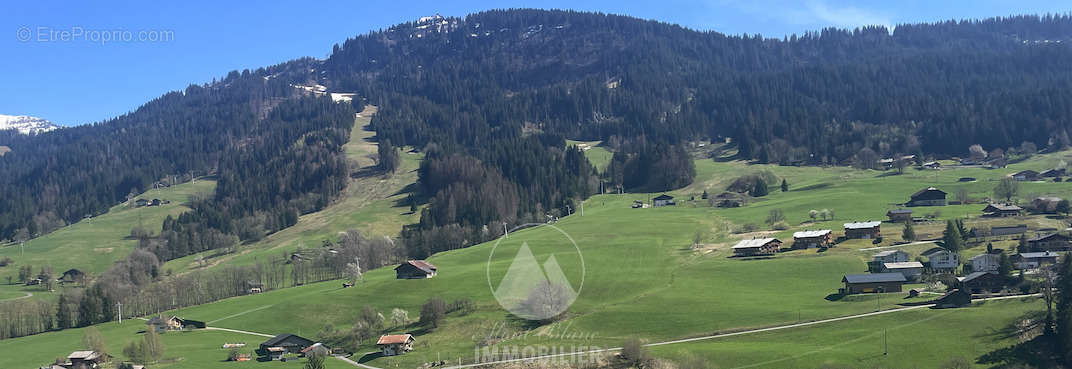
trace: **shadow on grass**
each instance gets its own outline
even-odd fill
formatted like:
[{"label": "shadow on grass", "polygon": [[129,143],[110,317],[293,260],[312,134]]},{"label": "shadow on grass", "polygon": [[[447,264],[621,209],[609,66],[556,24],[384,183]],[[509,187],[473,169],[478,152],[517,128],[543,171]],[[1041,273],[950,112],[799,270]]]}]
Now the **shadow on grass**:
[{"label": "shadow on grass", "polygon": [[375,352],[371,352],[364,355],[360,357],[357,361],[359,363],[363,364],[381,357],[383,357],[383,356],[382,352],[377,351]]},{"label": "shadow on grass", "polygon": [[823,182],[825,183],[820,183],[802,187],[790,190],[793,192],[815,190],[827,188],[832,186],[834,184],[827,182]]},{"label": "shadow on grass", "polygon": [[1021,368],[1025,367],[1044,368],[1057,368],[1061,367],[1053,350],[1054,345],[1051,339],[1046,336],[1039,336],[1029,341],[995,350],[982,355],[975,362],[979,364],[988,365],[992,368]]},{"label": "shadow on grass", "polygon": [[824,299],[828,301],[839,301],[843,299],[846,295],[838,293],[834,293],[827,295]]}]

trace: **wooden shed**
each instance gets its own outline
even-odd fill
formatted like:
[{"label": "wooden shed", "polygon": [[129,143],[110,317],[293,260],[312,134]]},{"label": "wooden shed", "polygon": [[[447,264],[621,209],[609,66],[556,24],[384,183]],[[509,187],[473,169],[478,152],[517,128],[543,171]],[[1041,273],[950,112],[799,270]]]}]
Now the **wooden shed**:
[{"label": "wooden shed", "polygon": [[908,282],[902,273],[871,273],[869,274],[855,274],[845,275],[843,278],[844,287],[841,292],[845,294],[872,293],[900,292],[904,283]]},{"label": "wooden shed", "polygon": [[777,252],[780,247],[782,242],[775,238],[761,238],[757,239],[750,239],[742,240],[732,247],[735,256],[747,256],[770,255],[777,253]]}]

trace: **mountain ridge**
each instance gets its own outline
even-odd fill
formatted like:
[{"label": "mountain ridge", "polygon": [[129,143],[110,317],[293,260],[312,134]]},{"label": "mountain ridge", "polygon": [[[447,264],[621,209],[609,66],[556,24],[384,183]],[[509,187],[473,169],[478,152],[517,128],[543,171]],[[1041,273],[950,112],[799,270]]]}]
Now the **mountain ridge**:
[{"label": "mountain ridge", "polygon": [[26,115],[12,115],[0,114],[0,130],[15,130],[24,135],[34,135],[52,131],[61,128],[61,127],[45,119]]}]

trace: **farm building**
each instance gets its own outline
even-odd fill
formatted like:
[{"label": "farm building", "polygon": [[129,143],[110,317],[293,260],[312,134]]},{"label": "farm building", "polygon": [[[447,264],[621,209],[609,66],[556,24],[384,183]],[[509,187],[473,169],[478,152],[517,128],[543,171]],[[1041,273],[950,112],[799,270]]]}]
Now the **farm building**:
[{"label": "farm building", "polygon": [[62,284],[67,283],[81,282],[85,279],[85,275],[81,270],[71,268],[65,272],[56,280]]},{"label": "farm building", "polygon": [[844,294],[896,292],[902,291],[902,285],[907,282],[903,274],[899,273],[874,273],[872,274],[855,274],[845,275],[842,281],[845,286],[841,292]]},{"label": "farm building", "polygon": [[422,260],[409,260],[395,268],[396,274],[396,279],[422,279],[435,277],[437,273],[437,267],[434,265]]},{"label": "farm building", "polygon": [[948,292],[935,300],[935,308],[954,308],[967,306],[971,304],[971,294],[958,289],[953,290]]},{"label": "farm building", "polygon": [[921,165],[925,169],[927,169],[937,170],[941,169],[941,165],[939,162],[935,161],[930,161],[932,162],[927,162]]},{"label": "farm building", "polygon": [[1024,209],[1016,205],[1008,204],[989,204],[982,210],[983,216],[992,217],[1010,217],[1022,215]]},{"label": "farm building", "polygon": [[746,195],[738,193],[726,191],[716,196],[713,202],[714,206],[725,208],[735,208],[743,206],[747,203]]},{"label": "farm building", "polygon": [[330,353],[330,349],[329,349],[323,344],[318,342],[306,348],[301,350],[300,352],[302,356],[307,356],[311,354],[326,355]]},{"label": "farm building", "polygon": [[985,272],[996,273],[1000,264],[1000,254],[985,253],[976,256],[970,259],[973,272]]},{"label": "farm building", "polygon": [[931,270],[938,272],[953,272],[960,266],[958,254],[939,247],[934,247],[920,254],[928,258],[928,265]]},{"label": "farm building", "polygon": [[1049,178],[1060,177],[1065,176],[1066,170],[1062,168],[1061,169],[1056,168],[1052,169],[1045,170],[1039,173],[1039,177]]},{"label": "farm building", "polygon": [[1043,252],[1029,252],[1017,254],[1010,257],[1013,264],[1020,269],[1036,269],[1044,265],[1053,265],[1057,263],[1058,259],[1061,254],[1053,251],[1045,251]]},{"label": "farm building", "polygon": [[867,222],[859,222],[845,223],[844,226],[846,238],[853,239],[872,239],[881,237],[880,228],[881,222],[877,221],[869,221]]},{"label": "farm building", "polygon": [[888,263],[905,262],[909,262],[910,256],[907,252],[900,250],[888,250],[877,253],[873,255],[873,260],[880,263]]},{"label": "farm building", "polygon": [[992,236],[996,236],[1015,235],[1022,234],[1026,233],[1028,229],[1026,224],[1019,224],[1021,225],[1007,226],[995,226],[991,227],[987,235]]},{"label": "farm building", "polygon": [[832,243],[832,234],[831,230],[805,230],[807,231],[794,232],[793,236],[794,242],[792,247],[798,249],[817,248],[826,247]]},{"label": "farm building", "polygon": [[676,204],[673,199],[675,197],[664,194],[661,195],[654,198],[652,203],[654,207],[668,206],[672,206]]},{"label": "farm building", "polygon": [[1072,245],[1072,238],[1069,237],[1060,233],[1051,233],[1053,234],[1041,235],[1037,235],[1027,240],[1028,248],[1032,251],[1068,251]]},{"label": "farm building", "polygon": [[752,239],[742,240],[732,247],[735,256],[771,255],[776,253],[780,247],[782,242],[775,238],[763,238],[759,239]]},{"label": "farm building", "polygon": [[276,336],[260,344],[258,352],[261,356],[266,356],[271,360],[279,360],[288,353],[299,353],[306,348],[313,345],[314,341],[292,334],[285,333]]},{"label": "farm building", "polygon": [[892,209],[887,212],[887,216],[891,222],[908,222],[912,221],[912,213],[913,213],[911,209]]},{"label": "farm building", "polygon": [[377,346],[380,348],[382,356],[391,356],[400,355],[412,350],[412,343],[416,340],[409,334],[401,334],[399,335],[387,335],[381,336],[377,342]]},{"label": "farm building", "polygon": [[154,328],[158,331],[179,330],[183,329],[183,325],[181,319],[177,317],[173,316],[164,317],[162,316],[157,316],[146,321],[146,325]]},{"label": "farm building", "polygon": [[247,281],[245,284],[249,294],[253,294],[262,292],[264,287],[263,284],[264,283],[252,281]]},{"label": "farm building", "polygon": [[68,355],[67,362],[63,366],[67,368],[97,368],[101,364],[107,360],[107,357],[95,351],[75,351]]},{"label": "farm building", "polygon": [[1039,172],[1032,170],[1024,170],[1019,172],[1014,173],[1010,176],[1014,179],[1018,181],[1034,181],[1039,179]]},{"label": "farm building", "polygon": [[882,264],[882,271],[889,273],[901,273],[907,280],[914,281],[923,273],[923,265],[919,262],[913,261],[911,262],[890,262]]},{"label": "farm building", "polygon": [[1063,199],[1058,197],[1048,196],[1038,197],[1032,200],[1031,207],[1034,211],[1045,213],[1052,213],[1056,211],[1057,204]]},{"label": "farm building", "polygon": [[916,192],[910,196],[910,201],[905,205],[910,206],[945,206],[947,193],[934,187],[929,187]]},{"label": "farm building", "polygon": [[982,272],[974,272],[966,276],[958,278],[958,283],[961,290],[971,291],[973,293],[980,293],[984,291],[990,291],[997,292],[1005,285],[1005,277],[999,275],[994,273]]}]

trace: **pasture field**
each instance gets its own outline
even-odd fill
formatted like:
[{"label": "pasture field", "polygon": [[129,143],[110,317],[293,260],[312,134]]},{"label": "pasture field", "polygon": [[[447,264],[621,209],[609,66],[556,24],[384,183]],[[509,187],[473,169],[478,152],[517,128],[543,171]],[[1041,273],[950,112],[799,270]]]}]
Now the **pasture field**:
[{"label": "pasture field", "polygon": [[[136,247],[137,241],[129,237],[131,229],[139,224],[150,231],[158,234],[163,221],[168,215],[175,216],[189,209],[185,204],[191,195],[200,193],[211,194],[216,182],[209,180],[198,180],[165,188],[149,190],[136,198],[171,200],[171,204],[137,208],[121,204],[110,209],[107,213],[75,223],[43,236],[26,242],[22,251],[17,243],[7,244],[0,247],[0,258],[9,257],[16,263],[0,269],[0,278],[3,282],[0,291],[16,290],[20,291],[25,287],[6,284],[8,275],[17,275],[19,266],[33,265],[35,275],[42,266],[48,265],[52,267],[57,277],[67,269],[76,268],[89,273],[99,273],[105,271],[116,261],[126,257]],[[34,297],[48,297],[48,292],[35,288]]]},{"label": "pasture field", "polygon": [[[408,310],[411,321],[395,325],[388,319],[381,333],[412,333],[418,336],[414,352],[395,358],[363,354],[374,350],[373,341],[366,341],[355,359],[382,368],[408,368],[439,360],[470,364],[482,345],[617,346],[631,336],[653,342],[789,324],[897,308],[901,303],[927,300],[894,293],[837,297],[843,274],[866,272],[866,262],[877,249],[900,242],[901,224],[883,223],[883,241],[849,240],[827,250],[792,250],[768,258],[734,259],[730,248],[739,239],[771,235],[789,241],[794,230],[830,228],[840,235],[842,222],[885,218],[884,213],[921,188],[933,185],[952,194],[962,187],[975,199],[983,200],[1002,176],[1025,168],[1042,169],[1053,165],[1068,153],[1046,154],[999,170],[969,168],[938,171],[907,170],[904,174],[846,168],[810,168],[751,165],[698,159],[696,183],[671,193],[679,199],[678,207],[630,209],[633,200],[647,200],[648,194],[598,195],[584,201],[584,213],[566,217],[554,224],[511,232],[507,238],[433,256],[428,260],[439,267],[438,277],[422,280],[397,280],[391,267],[368,271],[354,288],[342,288],[337,280],[228,299],[175,311],[176,315],[209,322],[210,326],[273,334],[293,333],[315,339],[326,325],[348,331],[365,305],[389,317],[393,308]],[[960,310],[914,310],[821,325],[653,348],[656,356],[678,360],[686,349],[723,368],[759,364],[765,367],[836,365],[901,367],[895,357],[926,366],[952,351],[973,361],[1016,340],[996,333],[1043,307],[1035,299],[991,302]],[[321,212],[303,216],[298,225],[216,261],[220,263],[245,263],[305,244],[310,248],[336,232],[354,228],[380,235],[369,224],[417,221],[402,214],[402,189],[414,180],[419,154],[404,154],[404,170],[390,177],[357,177],[351,186],[355,190],[393,186],[390,198],[346,204],[351,195]],[[522,244],[530,245],[536,261],[543,266],[553,255],[579,294],[563,321],[542,327],[514,317],[498,303],[493,292]],[[765,169],[790,182],[788,193],[771,186],[771,194],[740,209],[711,208],[698,199],[705,188],[714,196],[737,176]],[[923,214],[938,211],[936,223],[920,225],[916,233],[940,234],[944,219],[965,218],[968,224],[1029,224],[1032,229],[1066,227],[1063,218],[1034,216],[993,221],[976,218],[983,205],[977,204],[913,209]],[[415,324],[422,304],[433,296],[452,302],[469,298],[473,309],[449,313],[442,325],[433,329]],[[52,347],[78,346],[78,329],[8,340],[0,352],[54,340]],[[1021,199],[1037,194],[1072,196],[1072,183],[1022,183]],[[222,361],[219,343],[204,339],[190,345],[183,358],[198,352]],[[783,211],[791,228],[783,231],[765,231],[764,221],[772,208]],[[876,358],[874,331],[885,328],[890,334],[891,356]],[[25,363],[45,363],[58,353],[37,348],[23,352]],[[198,355],[201,367],[262,367],[279,364],[210,362]],[[835,209],[835,219],[811,221],[809,209]],[[925,242],[901,247],[914,255],[934,245]],[[112,331],[117,342],[134,335],[134,329]],[[758,224],[761,231],[737,234],[741,224]],[[169,262],[168,267],[186,271],[190,259]],[[584,262],[565,244],[563,233],[575,242]],[[187,367],[185,359],[153,367]],[[958,177],[977,177],[976,182],[958,183]],[[264,338],[251,336],[245,342],[258,343]],[[965,253],[979,253],[981,244]],[[763,363],[773,357],[787,360]],[[698,233],[701,245],[693,245]]]}]

